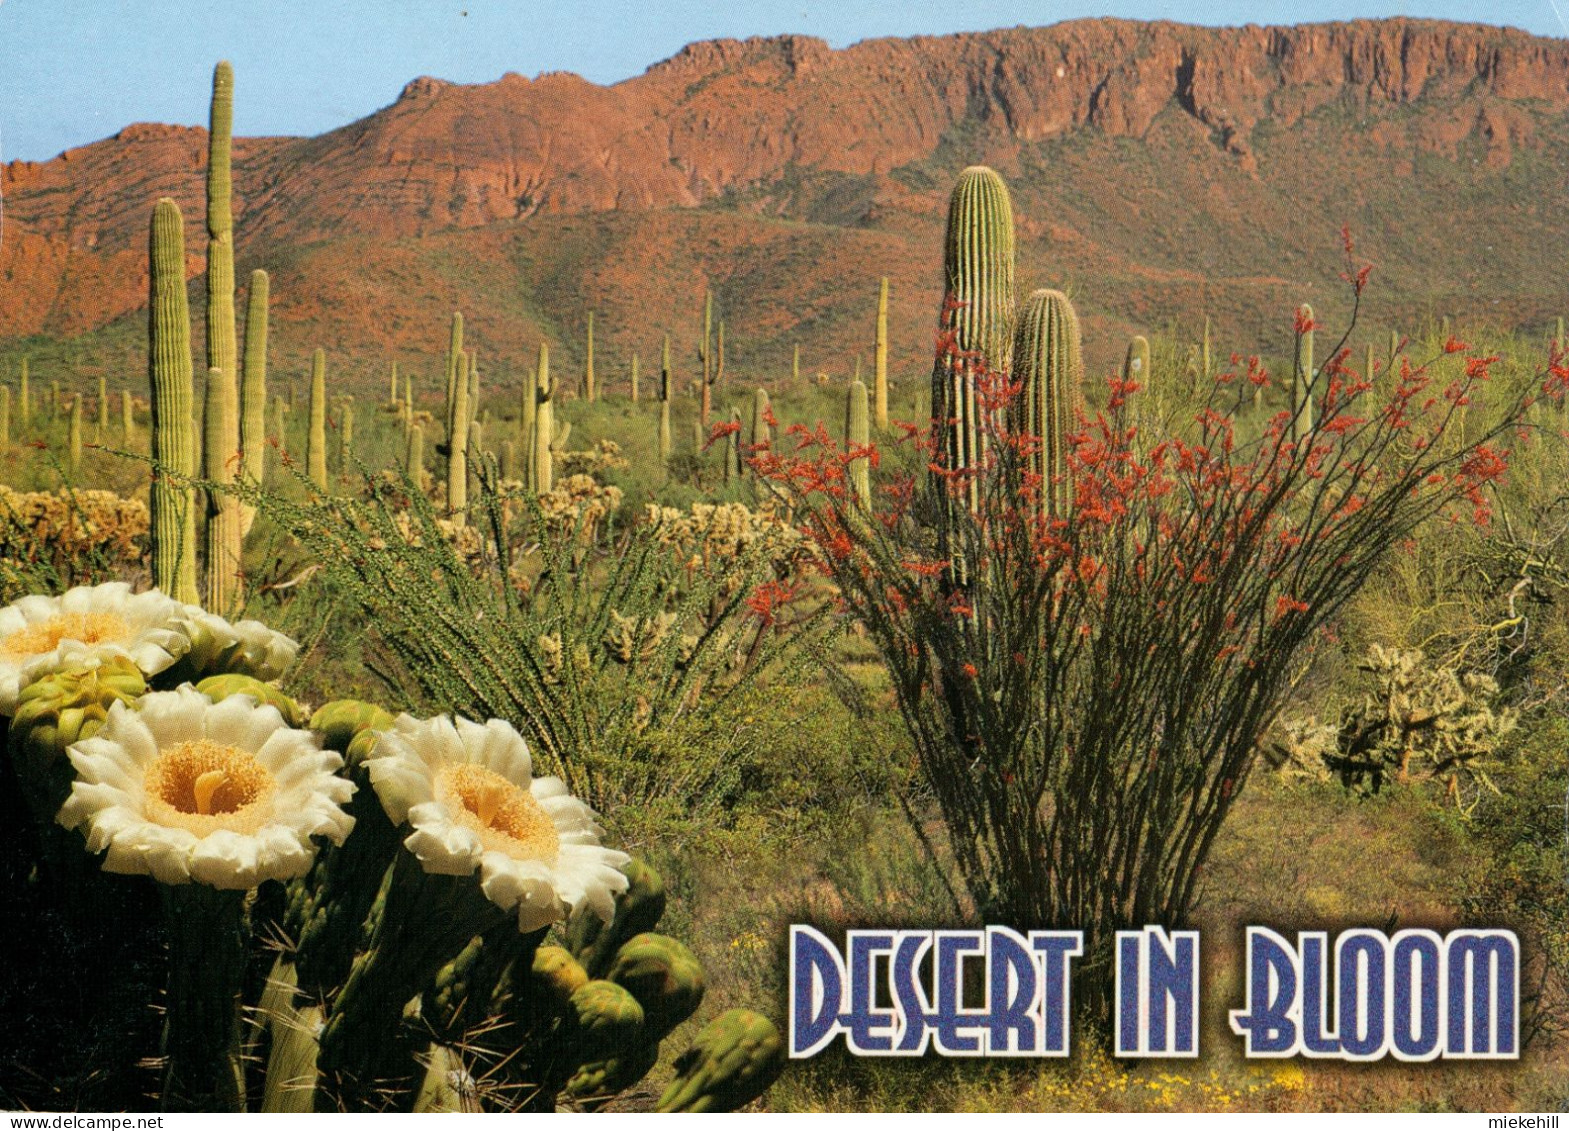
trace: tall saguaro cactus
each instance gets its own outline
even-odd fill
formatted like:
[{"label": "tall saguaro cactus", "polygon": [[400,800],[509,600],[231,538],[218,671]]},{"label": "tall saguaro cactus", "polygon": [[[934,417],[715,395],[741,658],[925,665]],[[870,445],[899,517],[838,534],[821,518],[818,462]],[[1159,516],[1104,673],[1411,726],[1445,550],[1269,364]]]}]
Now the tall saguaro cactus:
[{"label": "tall saguaro cactus", "polygon": [[110,430],[110,416],[109,401],[106,376],[100,375],[98,381],[96,409],[97,419],[97,438],[99,443],[107,442]]},{"label": "tall saguaro cactus", "polygon": [[[447,359],[446,386],[447,397],[446,404],[447,418],[445,422],[447,440],[450,444],[453,435],[455,424],[452,414],[459,361],[459,355],[463,348],[464,322],[461,312],[454,312],[452,316]],[[466,420],[462,424],[466,432]]]},{"label": "tall saguaro cactus", "polygon": [[183,218],[173,199],[162,198],[153,209],[150,231],[149,375],[152,409],[152,455],[155,462],[150,498],[152,576],[157,587],[184,603],[197,603],[195,490],[189,483],[195,472],[192,427],[193,382],[188,300],[185,286]]},{"label": "tall saguaro cactus", "polygon": [[204,604],[209,610],[223,614],[232,612],[240,597],[240,524],[242,519],[234,498],[223,489],[234,483],[236,469],[225,448],[223,429],[226,422],[223,401],[232,396],[233,391],[220,369],[215,366],[208,368],[204,420],[206,437],[203,449],[205,463],[204,476],[218,488],[209,493],[206,533],[206,568]]},{"label": "tall saguaro cactus", "polygon": [[549,352],[547,343],[541,341],[536,378],[537,405],[534,420],[534,432],[530,445],[534,469],[534,489],[539,493],[549,492],[553,486],[553,459],[551,444],[554,437],[553,388],[549,371]]},{"label": "tall saguaro cactus", "polygon": [[[466,423],[455,427],[450,439],[447,472],[447,507],[456,523],[462,523],[467,505],[468,455],[471,430]],[[470,422],[468,355],[460,350],[454,389],[453,421]]]},{"label": "tall saguaro cactus", "polygon": [[425,476],[423,464],[424,434],[423,427],[414,423],[409,429],[407,439],[405,469],[416,490],[424,491],[424,480]]},{"label": "tall saguaro cactus", "polygon": [[[266,271],[258,269],[252,272],[247,295],[243,365],[240,382],[240,450],[242,454],[241,468],[245,479],[252,485],[261,485],[265,469],[266,424],[265,417],[267,398],[266,383],[270,279]],[[248,532],[254,520],[254,508],[242,507],[241,537]]]},{"label": "tall saguaro cactus", "polygon": [[673,440],[671,422],[671,413],[672,375],[670,338],[667,332],[664,338],[658,399],[659,403],[658,446],[660,461],[667,466],[673,453]]},{"label": "tall saguaro cactus", "polygon": [[[847,452],[864,452],[870,445],[868,394],[865,384],[855,379],[849,386],[846,403],[845,441]],[[862,454],[850,459],[848,467],[850,482],[857,507],[868,512],[871,506],[870,459],[868,455]]]},{"label": "tall saguaro cactus", "polygon": [[881,279],[877,313],[875,337],[874,402],[874,423],[879,430],[888,428],[888,303],[889,293],[888,280],[886,276]]},{"label": "tall saguaro cactus", "polygon": [[1309,304],[1302,304],[1298,309],[1296,317],[1296,343],[1292,391],[1291,439],[1293,443],[1300,443],[1313,429],[1313,412],[1312,387],[1314,372],[1313,310]]},{"label": "tall saguaro cactus", "polygon": [[121,427],[123,443],[129,450],[135,438],[134,407],[130,389],[123,389],[120,396],[121,414]]},{"label": "tall saguaro cactus", "polygon": [[1019,314],[1013,348],[1014,380],[1020,387],[1014,407],[1020,416],[1013,431],[1033,438],[1027,460],[1027,471],[1037,478],[1041,513],[1052,518],[1066,518],[1072,497],[1068,460],[1069,438],[1076,424],[1084,372],[1079,324],[1070,301],[1061,291],[1035,290]]},{"label": "tall saguaro cactus", "polygon": [[755,449],[761,450],[771,446],[773,437],[771,421],[772,417],[771,401],[766,388],[759,387],[754,391],[751,428],[751,443]]},{"label": "tall saguaro cactus", "polygon": [[595,373],[594,336],[594,312],[590,311],[587,315],[584,379],[583,384],[585,400],[591,404],[597,399],[597,390]]},{"label": "tall saguaro cactus", "polygon": [[82,397],[80,393],[71,397],[71,406],[69,411],[68,438],[68,469],[73,481],[80,473],[83,445],[82,426]]},{"label": "tall saguaro cactus", "polygon": [[711,414],[713,375],[711,343],[712,327],[712,291],[705,291],[703,335],[699,347],[699,356],[703,367],[701,393],[700,423],[706,431]]},{"label": "tall saguaro cactus", "polygon": [[[976,381],[982,366],[997,374],[1009,369],[1014,295],[1014,236],[1011,200],[1005,184],[995,170],[974,165],[962,172],[950,199],[944,255],[944,342],[934,365],[931,405],[939,466],[949,474],[979,468],[986,443],[982,400],[977,396]],[[966,486],[969,507],[978,506],[980,483],[972,476]],[[947,493],[946,483],[936,483],[937,491]]]},{"label": "tall saguaro cactus", "polygon": [[526,489],[535,490],[535,459],[533,453],[535,434],[535,424],[539,400],[537,370],[531,370],[527,376],[521,396],[519,430],[518,438],[522,456],[521,479]]},{"label": "tall saguaro cactus", "polygon": [[309,405],[309,420],[306,450],[307,473],[309,478],[319,489],[326,490],[328,483],[326,453],[326,400],[325,355],[323,349],[317,348],[313,355]]}]

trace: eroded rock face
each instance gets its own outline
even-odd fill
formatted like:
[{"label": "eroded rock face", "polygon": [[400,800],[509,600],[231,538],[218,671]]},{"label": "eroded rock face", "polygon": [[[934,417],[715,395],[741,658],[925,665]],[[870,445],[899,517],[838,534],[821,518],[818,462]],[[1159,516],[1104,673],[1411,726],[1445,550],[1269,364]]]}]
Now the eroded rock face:
[{"label": "eroded rock face", "polygon": [[[237,139],[234,206],[241,250],[341,239],[386,241],[540,215],[690,207],[735,189],[770,188],[804,172],[872,177],[863,219],[875,224],[880,207],[909,193],[886,175],[934,156],[958,130],[971,157],[1015,170],[1027,146],[1080,131],[1138,139],[1170,108],[1207,129],[1210,144],[1246,174],[1257,173],[1253,135],[1261,123],[1287,130],[1329,103],[1351,106],[1381,128],[1393,107],[1416,106],[1420,113],[1392,128],[1391,139],[1447,157],[1476,138],[1491,169],[1503,168],[1534,139],[1532,113],[1569,110],[1569,44],[1508,30],[1409,20],[1272,28],[1204,29],[1166,23],[1088,20],[1044,28],[861,43],[841,51],[801,36],[694,44],[635,78],[604,88],[563,72],[468,87],[420,77],[407,85],[392,106],[318,138]],[[141,124],[48,161],[3,166],[7,237],[0,246],[0,336],[79,332],[135,309],[144,301],[147,211],[158,196],[173,195],[186,211],[191,272],[200,271],[202,178],[206,139],[201,129]],[[785,215],[806,205],[784,192],[771,207]]]}]

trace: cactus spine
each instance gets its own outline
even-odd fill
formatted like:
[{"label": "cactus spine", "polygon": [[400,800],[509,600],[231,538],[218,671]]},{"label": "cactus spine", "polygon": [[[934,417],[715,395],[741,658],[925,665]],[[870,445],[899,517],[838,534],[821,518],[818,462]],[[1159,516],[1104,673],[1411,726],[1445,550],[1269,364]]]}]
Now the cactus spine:
[{"label": "cactus spine", "polygon": [[876,427],[881,430],[888,427],[888,278],[883,276],[880,285],[875,338],[874,402]]},{"label": "cactus spine", "polygon": [[198,599],[196,580],[195,491],[189,482],[195,471],[192,435],[192,363],[188,304],[185,284],[183,218],[174,200],[163,198],[154,207],[150,229],[149,378],[152,406],[152,455],[155,462],[150,501],[152,575],[155,585],[180,602],[195,604]]},{"label": "cactus spine", "polygon": [[1292,415],[1290,436],[1293,443],[1300,443],[1313,429],[1312,385],[1314,372],[1313,311],[1310,305],[1302,304],[1298,310],[1293,382]]},{"label": "cactus spine", "polygon": [[[265,469],[266,424],[265,415],[267,400],[266,380],[270,279],[265,270],[252,271],[247,295],[243,365],[240,380],[240,422],[239,445],[242,456],[241,466],[245,480],[252,485],[261,485]],[[248,532],[254,520],[254,508],[243,506],[241,528],[242,536]]]},{"label": "cactus spine", "polygon": [[71,398],[71,405],[69,413],[68,438],[68,469],[73,481],[80,473],[83,443],[82,430],[82,396],[78,394]]},{"label": "cactus spine", "polygon": [[[846,404],[845,440],[847,452],[865,452],[870,444],[868,393],[865,383],[854,379],[849,386]],[[869,511],[871,506],[870,469],[870,457],[864,454],[850,458],[848,470],[855,503],[863,511]]]},{"label": "cactus spine", "polygon": [[1043,516],[1065,519],[1072,499],[1068,460],[1069,438],[1075,425],[1083,379],[1081,339],[1077,317],[1065,293],[1052,290],[1037,290],[1030,296],[1019,316],[1013,350],[1014,376],[1020,387],[1016,407],[1022,416],[1014,431],[1022,432],[1038,441],[1028,455],[1027,469],[1038,481],[1038,502]]},{"label": "cactus spine", "polygon": [[241,516],[232,496],[223,490],[235,481],[235,464],[228,457],[223,432],[226,422],[223,401],[233,395],[233,387],[224,377],[222,370],[214,366],[207,373],[204,420],[204,476],[217,487],[209,492],[206,533],[206,570],[204,604],[211,611],[227,614],[236,606],[240,595],[239,527]]},{"label": "cactus spine", "polygon": [[669,334],[664,337],[659,390],[659,403],[658,446],[661,463],[667,465],[673,453],[673,442],[671,426],[671,412],[670,405],[672,389],[672,377],[670,343]]},{"label": "cactus spine", "polygon": [[307,473],[311,481],[320,489],[325,490],[328,484],[326,453],[326,408],[325,355],[323,349],[317,348],[313,355],[309,403],[309,423],[306,450]]},{"label": "cactus spine", "polygon": [[550,379],[548,343],[541,342],[536,379],[537,404],[534,421],[534,435],[531,443],[534,471],[534,490],[539,493],[549,492],[553,486],[553,461],[551,447],[554,431],[553,406],[553,386]]},{"label": "cactus spine", "polygon": [[470,382],[468,353],[460,351],[454,385],[454,403],[452,409],[452,419],[457,422],[450,440],[447,473],[447,509],[452,513],[453,521],[461,524],[467,504],[468,452],[471,432],[469,396]]},{"label": "cactus spine", "polygon": [[592,403],[596,400],[597,393],[594,363],[594,312],[589,311],[587,317],[584,381],[584,395],[587,402]]},{"label": "cactus spine", "polygon": [[[1011,200],[1006,185],[997,173],[981,165],[964,169],[951,196],[945,242],[945,296],[943,330],[953,335],[938,355],[933,373],[932,410],[940,466],[948,472],[979,468],[985,448],[985,430],[975,383],[981,366],[997,374],[1009,370],[1011,338],[1010,325],[1014,303],[1014,236]],[[970,509],[979,506],[979,478],[971,476],[967,488]],[[934,485],[946,494],[947,483],[939,481]]]}]

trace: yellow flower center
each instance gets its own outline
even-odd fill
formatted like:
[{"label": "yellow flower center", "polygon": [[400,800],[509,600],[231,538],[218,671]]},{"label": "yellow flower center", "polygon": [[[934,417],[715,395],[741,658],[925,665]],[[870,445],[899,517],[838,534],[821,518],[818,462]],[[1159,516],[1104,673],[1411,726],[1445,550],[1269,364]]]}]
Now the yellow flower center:
[{"label": "yellow flower center", "polygon": [[40,655],[53,651],[64,640],[73,640],[90,645],[125,638],[129,633],[129,625],[120,617],[111,613],[60,613],[44,621],[28,625],[7,635],[0,643],[0,652],[10,656],[25,657]]},{"label": "yellow flower center", "polygon": [[454,812],[458,822],[478,835],[485,850],[501,852],[516,859],[555,861],[560,844],[554,821],[529,791],[489,768],[470,763],[452,763],[442,767],[437,774],[436,797]]},{"label": "yellow flower center", "polygon": [[205,739],[164,748],[147,768],[144,778],[148,817],[158,824],[183,828],[200,837],[221,829],[244,834],[255,834],[271,818],[276,785],[273,775],[249,752]]}]

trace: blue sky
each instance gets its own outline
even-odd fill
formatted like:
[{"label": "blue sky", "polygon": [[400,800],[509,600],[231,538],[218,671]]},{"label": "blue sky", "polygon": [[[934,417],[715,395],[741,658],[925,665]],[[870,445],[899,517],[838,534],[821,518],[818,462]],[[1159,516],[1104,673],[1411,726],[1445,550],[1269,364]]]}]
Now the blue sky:
[{"label": "blue sky", "polygon": [[1506,0],[1486,5],[1449,0],[1352,0],[1251,3],[1228,0],[1204,5],[1157,0],[836,0],[832,3],[741,0],[725,7],[695,0],[601,0],[589,5],[556,0],[68,0],[0,0],[0,160],[45,160],[62,150],[110,135],[132,121],[204,124],[213,63],[227,57],[236,68],[235,131],[240,135],[321,133],[389,104],[408,80],[424,73],[459,82],[487,82],[510,70],[531,76],[549,70],[571,70],[604,84],[635,75],[694,39],[805,32],[842,46],[868,38],[1046,24],[1087,16],[1185,20],[1217,24],[1272,24],[1402,15],[1506,24],[1544,35],[1569,36],[1569,0]]}]

